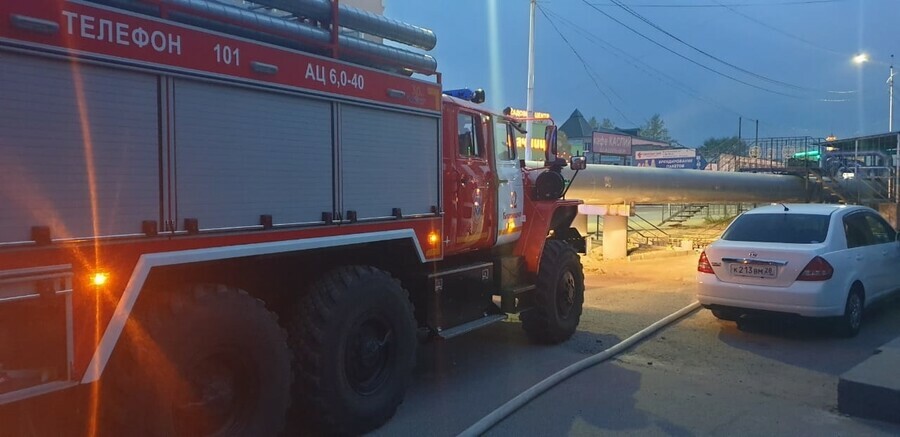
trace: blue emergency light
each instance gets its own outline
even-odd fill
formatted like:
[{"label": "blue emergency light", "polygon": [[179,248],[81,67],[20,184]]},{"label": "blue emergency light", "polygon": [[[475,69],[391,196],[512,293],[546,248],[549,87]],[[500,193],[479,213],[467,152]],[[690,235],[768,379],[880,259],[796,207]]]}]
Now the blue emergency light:
[{"label": "blue emergency light", "polygon": [[473,90],[466,88],[461,89],[449,90],[444,90],[443,94],[453,97],[469,101],[478,104],[485,102],[485,93],[483,89],[479,89]]}]

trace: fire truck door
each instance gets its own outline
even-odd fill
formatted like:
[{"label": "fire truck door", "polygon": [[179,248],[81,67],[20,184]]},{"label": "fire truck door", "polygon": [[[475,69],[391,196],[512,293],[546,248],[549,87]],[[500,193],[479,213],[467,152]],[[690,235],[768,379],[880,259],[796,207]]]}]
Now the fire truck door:
[{"label": "fire truck door", "polygon": [[497,245],[507,244],[518,239],[524,219],[522,204],[523,200],[523,176],[517,160],[515,143],[509,125],[502,119],[494,116],[492,125],[494,157],[498,176],[497,193],[498,218],[497,223]]},{"label": "fire truck door", "polygon": [[450,151],[450,168],[446,175],[447,212],[450,220],[447,248],[447,253],[456,253],[468,250],[493,246],[496,209],[493,182],[495,176],[491,170],[489,158],[490,154],[487,119],[478,114],[460,111],[457,116],[456,142],[454,150]]}]

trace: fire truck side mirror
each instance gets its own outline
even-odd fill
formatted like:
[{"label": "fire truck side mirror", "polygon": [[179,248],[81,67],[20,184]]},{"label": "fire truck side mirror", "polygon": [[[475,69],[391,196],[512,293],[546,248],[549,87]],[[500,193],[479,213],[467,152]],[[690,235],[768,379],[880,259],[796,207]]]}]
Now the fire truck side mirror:
[{"label": "fire truck side mirror", "polygon": [[557,156],[557,127],[554,125],[546,126],[545,133],[546,157],[545,161],[550,162],[554,161]]},{"label": "fire truck side mirror", "polygon": [[586,158],[583,156],[572,156],[570,162],[570,168],[573,170],[584,170],[586,167]]}]

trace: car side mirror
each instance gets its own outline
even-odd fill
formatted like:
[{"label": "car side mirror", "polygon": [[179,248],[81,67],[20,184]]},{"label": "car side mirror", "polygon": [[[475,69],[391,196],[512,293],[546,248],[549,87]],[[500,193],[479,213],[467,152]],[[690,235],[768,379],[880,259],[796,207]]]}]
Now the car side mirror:
[{"label": "car side mirror", "polygon": [[[577,171],[586,169],[586,158],[583,156],[572,156],[570,162],[570,168]],[[897,236],[900,238],[900,235]]]}]

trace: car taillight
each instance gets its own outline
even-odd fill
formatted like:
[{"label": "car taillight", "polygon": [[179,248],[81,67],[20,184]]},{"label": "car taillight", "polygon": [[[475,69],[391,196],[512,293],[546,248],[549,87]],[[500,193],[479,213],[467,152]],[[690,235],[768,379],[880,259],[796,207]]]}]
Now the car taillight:
[{"label": "car taillight", "polygon": [[824,259],[816,255],[805,267],[796,280],[801,281],[822,281],[830,279],[833,275],[834,271],[833,267]]},{"label": "car taillight", "polygon": [[697,270],[698,272],[714,274],[714,272],[706,254],[705,251],[701,253],[698,263]]}]

